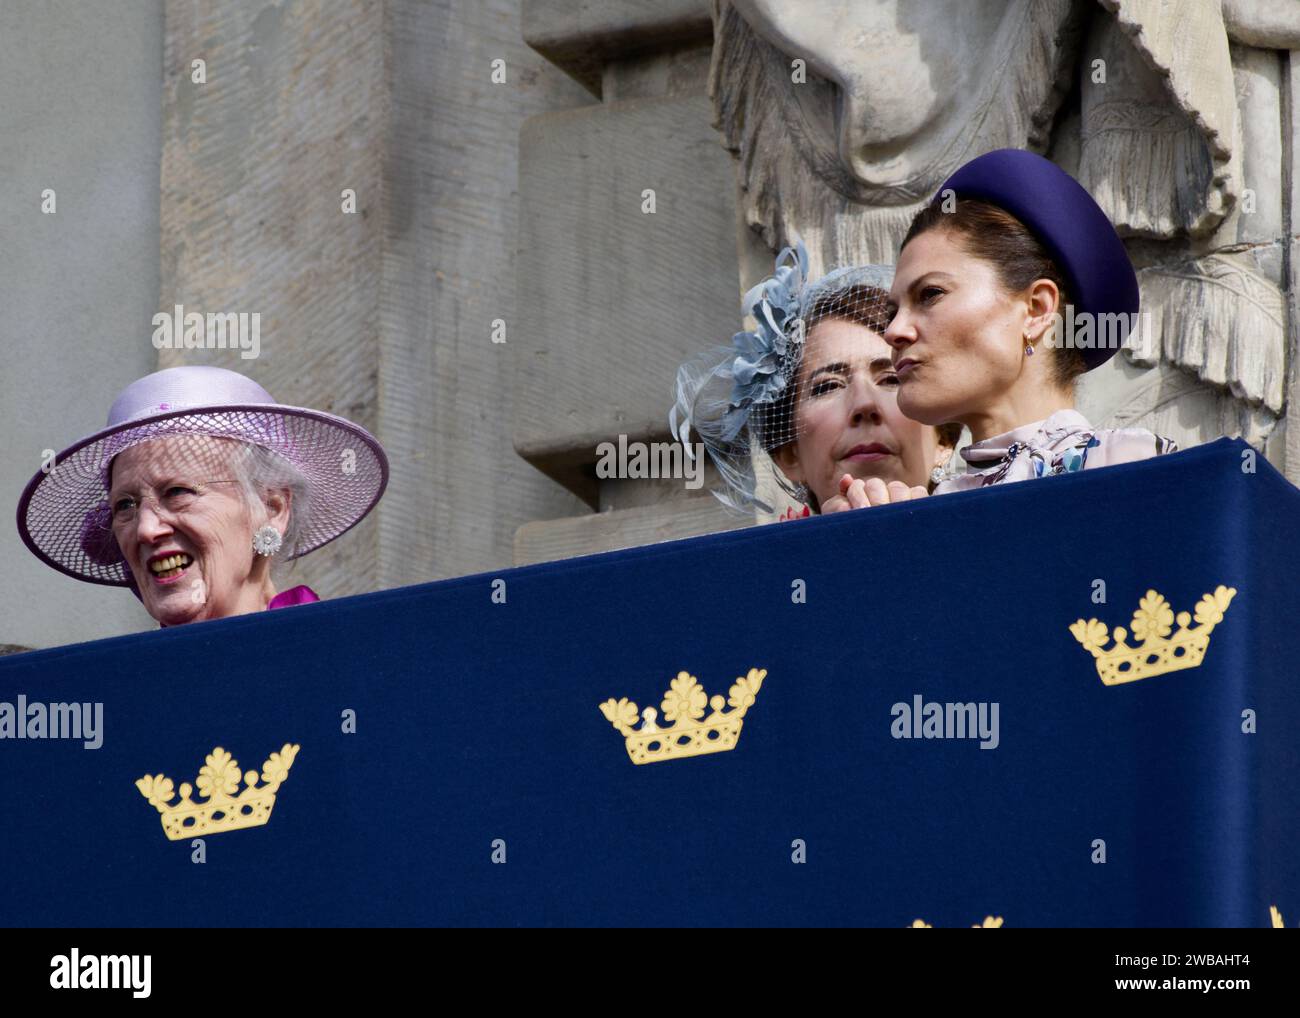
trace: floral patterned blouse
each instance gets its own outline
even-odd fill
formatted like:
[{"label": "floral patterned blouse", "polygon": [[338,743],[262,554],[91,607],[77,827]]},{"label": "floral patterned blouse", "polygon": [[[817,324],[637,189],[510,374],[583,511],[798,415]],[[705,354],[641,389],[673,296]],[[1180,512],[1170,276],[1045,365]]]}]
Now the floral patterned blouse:
[{"label": "floral patterned blouse", "polygon": [[931,494],[937,495],[991,485],[1073,472],[1084,469],[1137,461],[1179,450],[1177,444],[1143,429],[1108,429],[1096,431],[1082,414],[1072,408],[1058,411],[1043,421],[1033,423],[965,447],[959,451],[967,466],[965,472],[938,484]]}]

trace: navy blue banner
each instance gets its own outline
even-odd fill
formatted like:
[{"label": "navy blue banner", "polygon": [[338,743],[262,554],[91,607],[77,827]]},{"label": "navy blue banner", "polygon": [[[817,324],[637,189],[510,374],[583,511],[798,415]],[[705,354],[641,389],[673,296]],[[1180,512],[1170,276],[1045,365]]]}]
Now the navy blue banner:
[{"label": "navy blue banner", "polygon": [[[1142,463],[487,574],[0,659],[0,804],[0,861],[9,877],[0,918],[7,925],[126,926],[524,924],[528,925],[1239,926],[1300,925],[1300,704],[1294,528],[1300,493],[1239,441],[1224,441]],[[1204,653],[1201,664],[1110,685],[1070,626],[1088,621],[1150,635],[1165,666]],[[268,823],[196,836],[185,827],[213,789],[236,797],[217,824],[264,809],[275,791]],[[677,713],[716,724],[682,735],[641,731],[647,705],[663,730]],[[178,841],[137,782],[166,805],[189,783],[194,810],[170,810]],[[95,703],[103,708],[94,738],[49,738],[53,727],[94,726]]]}]

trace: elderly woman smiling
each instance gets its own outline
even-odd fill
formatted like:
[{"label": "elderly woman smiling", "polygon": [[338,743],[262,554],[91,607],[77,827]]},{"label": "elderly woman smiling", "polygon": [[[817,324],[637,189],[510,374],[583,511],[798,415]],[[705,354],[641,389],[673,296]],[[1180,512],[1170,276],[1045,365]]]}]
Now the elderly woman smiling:
[{"label": "elderly woman smiling", "polygon": [[277,404],[261,386],[237,373],[220,368],[195,366],[163,370],[132,383],[115,401],[106,428],[60,453],[49,471],[37,473],[23,493],[18,512],[19,530],[30,550],[53,567],[84,581],[129,587],[163,627],[318,601],[306,585],[275,592],[283,564],[329,542],[360,521],[379,500],[387,481],[387,460],[378,442],[365,429],[328,413]]}]

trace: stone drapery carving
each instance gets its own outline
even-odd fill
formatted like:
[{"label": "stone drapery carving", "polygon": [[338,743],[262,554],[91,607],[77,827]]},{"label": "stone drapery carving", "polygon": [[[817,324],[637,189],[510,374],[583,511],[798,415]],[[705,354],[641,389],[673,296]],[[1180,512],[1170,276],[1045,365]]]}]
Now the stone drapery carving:
[{"label": "stone drapery carving", "polygon": [[798,233],[808,246],[815,272],[840,263],[891,262],[912,215],[954,168],[981,152],[1007,145],[1042,152],[1079,177],[1130,244],[1155,342],[1144,348],[1136,332],[1122,357],[1087,379],[1079,394],[1084,411],[1128,422],[1139,405],[1155,413],[1140,369],[1171,365],[1191,372],[1219,409],[1188,421],[1176,413],[1178,401],[1205,400],[1161,372],[1164,412],[1136,423],[1167,422],[1180,442],[1189,445],[1228,433],[1263,443],[1285,406],[1286,313],[1281,165],[1286,127],[1281,122],[1279,49],[1300,48],[1300,4],[1280,6],[1260,0],[976,0],[810,0],[795,6],[770,0],[714,0],[715,38],[710,87],[722,142],[735,154],[744,221],[774,250]]}]

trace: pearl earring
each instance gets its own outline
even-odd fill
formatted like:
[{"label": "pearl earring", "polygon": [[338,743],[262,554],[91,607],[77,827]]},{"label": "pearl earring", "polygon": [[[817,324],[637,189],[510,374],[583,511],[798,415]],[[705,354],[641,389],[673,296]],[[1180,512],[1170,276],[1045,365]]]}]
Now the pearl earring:
[{"label": "pearl earring", "polygon": [[279,551],[282,545],[282,536],[279,530],[272,525],[268,524],[258,529],[252,537],[252,546],[256,553],[269,557]]}]

